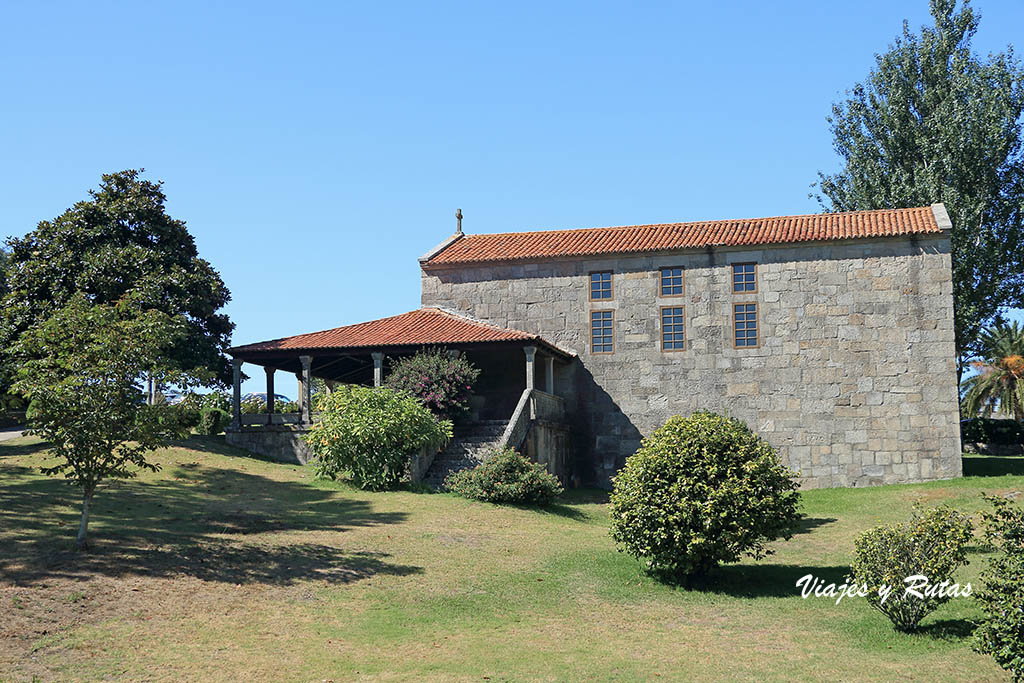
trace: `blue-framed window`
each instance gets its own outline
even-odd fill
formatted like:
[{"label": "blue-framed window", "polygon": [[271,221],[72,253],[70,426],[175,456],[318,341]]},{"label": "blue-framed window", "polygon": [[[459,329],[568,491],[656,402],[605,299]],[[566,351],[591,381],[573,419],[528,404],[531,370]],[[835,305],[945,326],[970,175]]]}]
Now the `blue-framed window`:
[{"label": "blue-framed window", "polygon": [[756,271],[756,263],[738,263],[732,265],[733,273],[733,293],[740,293],[757,292]]},{"label": "blue-framed window", "polygon": [[594,272],[590,274],[590,300],[609,300],[613,298],[612,271],[603,271],[601,272]]},{"label": "blue-framed window", "polygon": [[679,306],[677,307],[661,307],[661,314],[662,350],[666,351],[685,350],[686,346],[685,333],[685,307]]},{"label": "blue-framed window", "polygon": [[661,268],[660,292],[662,296],[678,296],[684,294],[684,280],[682,267]]},{"label": "blue-framed window", "polygon": [[734,304],[734,343],[737,348],[758,346],[757,303],[752,303]]},{"label": "blue-framed window", "polygon": [[612,353],[614,350],[614,331],[613,333],[614,313],[610,310],[605,311],[591,311],[591,347],[592,353]]}]

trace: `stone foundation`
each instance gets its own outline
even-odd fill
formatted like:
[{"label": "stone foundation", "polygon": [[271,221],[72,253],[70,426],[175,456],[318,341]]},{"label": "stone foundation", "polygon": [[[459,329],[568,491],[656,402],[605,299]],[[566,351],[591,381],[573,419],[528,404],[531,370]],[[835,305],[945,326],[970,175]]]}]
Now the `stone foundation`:
[{"label": "stone foundation", "polygon": [[301,438],[308,430],[305,426],[271,425],[256,429],[234,430],[226,432],[226,442],[231,445],[280,462],[305,465],[312,459],[313,455],[308,446]]}]

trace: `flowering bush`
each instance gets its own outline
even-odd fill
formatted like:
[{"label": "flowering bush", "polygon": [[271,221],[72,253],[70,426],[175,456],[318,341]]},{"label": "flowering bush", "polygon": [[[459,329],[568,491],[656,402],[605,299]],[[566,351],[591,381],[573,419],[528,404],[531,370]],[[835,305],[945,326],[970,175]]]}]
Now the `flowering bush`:
[{"label": "flowering bush", "polygon": [[494,503],[550,504],[563,490],[556,477],[547,472],[543,465],[532,462],[510,448],[492,450],[477,467],[451,474],[445,482],[445,488],[463,497]]},{"label": "flowering bush", "polygon": [[452,422],[438,419],[416,398],[386,387],[374,388],[350,385],[343,385],[332,392],[318,397],[319,419],[304,437],[315,455],[315,465],[319,475],[334,478],[340,474],[348,474],[355,485],[365,489],[381,490],[395,486],[407,470],[411,455],[425,446],[442,446],[452,437]]},{"label": "flowering bush", "polygon": [[774,450],[740,421],[709,412],[698,412],[686,418],[675,416],[643,442],[614,479],[611,500],[611,535],[627,553],[646,559],[651,570],[674,580],[704,576],[721,563],[737,561],[744,554],[758,559],[770,553],[767,543],[777,538],[790,538],[799,518],[797,485],[793,473],[780,463]]},{"label": "flowering bush", "polygon": [[972,537],[972,524],[966,515],[945,507],[937,507],[923,512],[915,506],[911,519],[905,523],[878,526],[861,533],[855,542],[855,558],[851,566],[850,582],[865,586],[869,592],[866,598],[870,604],[888,617],[897,630],[906,632],[914,629],[924,617],[951,598],[951,594],[923,593],[919,596],[906,591],[908,577],[925,576],[930,585],[938,585],[945,581],[951,582],[954,571],[966,562],[966,548]]},{"label": "flowering bush", "polygon": [[1024,681],[1024,508],[1012,504],[1008,499],[999,497],[985,497],[995,507],[994,511],[983,513],[986,526],[986,539],[999,553],[982,576],[984,588],[975,596],[985,614],[985,620],[975,634],[977,651],[989,654],[1018,681]]},{"label": "flowering bush", "polygon": [[413,356],[397,360],[386,382],[387,386],[415,396],[437,416],[446,419],[459,419],[469,410],[469,398],[473,387],[479,375],[479,370],[463,357],[455,359],[442,349],[422,350]]}]

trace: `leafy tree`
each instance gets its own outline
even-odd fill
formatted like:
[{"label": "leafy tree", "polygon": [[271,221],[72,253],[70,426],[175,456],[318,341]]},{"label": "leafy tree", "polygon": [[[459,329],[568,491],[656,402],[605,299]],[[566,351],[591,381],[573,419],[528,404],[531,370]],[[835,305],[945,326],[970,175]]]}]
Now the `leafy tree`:
[{"label": "leafy tree", "polygon": [[979,337],[979,360],[972,362],[972,366],[978,373],[962,381],[963,393],[962,407],[965,415],[972,418],[980,415],[988,417],[997,409],[1019,421],[1024,419],[1024,329],[1015,322],[998,321],[995,325],[983,330]]},{"label": "leafy tree", "polygon": [[387,387],[372,388],[343,384],[330,393],[321,395],[316,402],[320,417],[305,437],[314,454],[317,474],[332,478],[347,473],[355,485],[365,489],[380,490],[396,486],[408,468],[411,455],[425,446],[442,446],[452,437],[452,423],[435,417],[417,398]]},{"label": "leafy tree", "polygon": [[0,297],[4,296],[8,291],[7,276],[7,270],[9,266],[10,257],[8,252],[0,246]]},{"label": "leafy tree", "polygon": [[975,648],[980,652],[989,654],[1019,682],[1024,681],[1024,508],[1012,504],[1006,497],[985,496],[994,505],[994,511],[983,513],[987,542],[999,552],[982,575],[983,589],[975,596],[985,615],[985,619],[975,634]]},{"label": "leafy tree", "polygon": [[935,27],[923,27],[919,36],[904,23],[903,32],[886,53],[876,56],[876,65],[865,82],[855,85],[845,101],[835,104],[829,119],[836,149],[845,165],[836,175],[819,174],[821,193],[817,199],[827,210],[842,211],[918,206],[944,202],[953,224],[952,239],[953,280],[958,377],[973,354],[979,331],[1004,307],[1024,304],[1024,156],[1021,151],[1021,115],[1024,110],[1024,72],[1010,50],[981,59],[970,51],[979,18],[966,0],[957,12],[957,0],[929,0]]},{"label": "leafy tree", "polygon": [[172,218],[166,213],[162,183],[140,180],[140,171],[129,170],[103,176],[99,189],[90,191],[90,200],[79,202],[52,221],[41,221],[36,229],[22,238],[10,239],[9,281],[12,286],[0,304],[0,349],[10,349],[32,326],[63,308],[80,292],[93,304],[115,304],[130,291],[140,304],[172,316],[184,316],[185,331],[166,351],[168,360],[181,371],[201,366],[213,370],[215,380],[224,385],[230,384],[231,370],[225,353],[234,326],[220,310],[229,300],[230,294],[216,271],[198,255],[196,246],[183,221]]},{"label": "leafy tree", "polygon": [[147,373],[162,382],[187,385],[204,378],[183,373],[166,362],[168,349],[187,334],[187,323],[181,316],[173,317],[154,309],[146,309],[139,297],[126,297],[115,304],[92,305],[83,294],[76,294],[61,308],[23,334],[13,352],[20,361],[14,387],[31,401],[28,413],[30,432],[42,436],[59,463],[42,471],[49,475],[62,474],[82,490],[82,514],[77,540],[80,546],[85,544],[91,503],[98,486],[108,478],[133,478],[136,468],[155,470],[159,467],[147,461],[145,456],[171,437],[181,435],[177,422],[169,413],[173,406],[145,406],[139,378]]},{"label": "leafy tree", "polygon": [[799,496],[794,473],[779,462],[776,451],[739,420],[709,412],[698,412],[686,418],[675,416],[643,442],[639,450],[628,458],[621,472],[614,478],[610,512],[612,537],[628,553],[647,560],[650,569],[675,581],[704,577],[721,564],[738,561],[744,554],[758,559],[772,552],[766,545],[777,538],[790,538],[800,517],[797,511]]},{"label": "leafy tree", "polygon": [[[0,414],[19,403],[19,398],[10,393],[10,383],[9,378],[5,377],[4,373],[0,372]],[[8,291],[6,274],[9,262],[9,253],[0,246],[0,301]]]}]

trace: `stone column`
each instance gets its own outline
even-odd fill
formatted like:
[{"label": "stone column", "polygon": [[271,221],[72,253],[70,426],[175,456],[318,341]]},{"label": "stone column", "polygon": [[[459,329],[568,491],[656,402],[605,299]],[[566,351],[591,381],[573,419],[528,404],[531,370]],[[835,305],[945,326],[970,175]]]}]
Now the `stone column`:
[{"label": "stone column", "polygon": [[381,352],[373,352],[371,355],[373,360],[374,368],[374,387],[380,387],[383,383],[383,362],[384,354]]},{"label": "stone column", "polygon": [[299,373],[295,373],[297,384],[297,398],[296,402],[299,408],[300,413],[302,412],[303,400],[303,383],[302,376],[301,372]]},{"label": "stone column", "polygon": [[449,356],[454,360],[456,360],[460,358],[462,354],[462,351],[454,349],[449,349],[448,352]]},{"label": "stone column", "polygon": [[273,414],[275,411],[275,387],[274,383],[275,375],[275,368],[267,367],[265,368],[266,376],[266,402],[268,414]]},{"label": "stone column", "polygon": [[536,346],[524,346],[523,348],[526,359],[526,388],[531,390],[535,388],[535,359],[537,348]]},{"label": "stone column", "polygon": [[241,367],[244,362],[240,359],[232,359],[233,376],[232,413],[232,428],[237,429],[241,428]]},{"label": "stone column", "polygon": [[554,356],[549,354],[545,358],[546,365],[545,366],[545,391],[550,394],[554,394]]},{"label": "stone column", "polygon": [[301,402],[302,422],[308,425],[311,421],[311,387],[312,381],[311,370],[312,356],[300,356],[299,359],[302,366],[302,375]]}]

